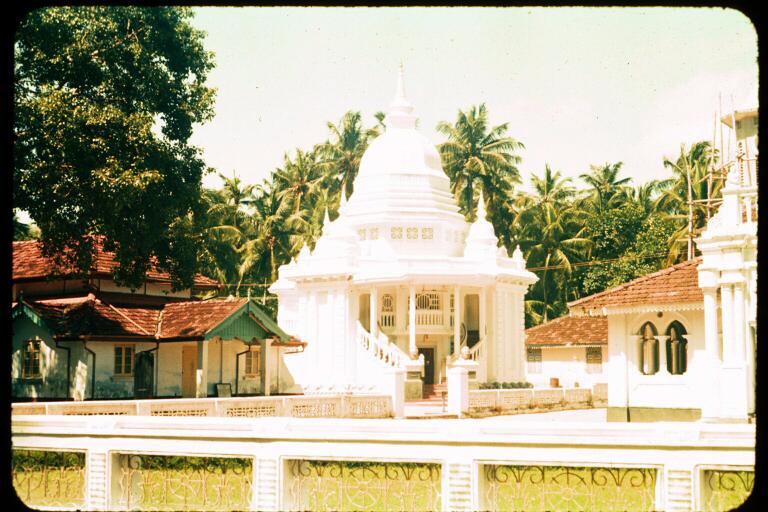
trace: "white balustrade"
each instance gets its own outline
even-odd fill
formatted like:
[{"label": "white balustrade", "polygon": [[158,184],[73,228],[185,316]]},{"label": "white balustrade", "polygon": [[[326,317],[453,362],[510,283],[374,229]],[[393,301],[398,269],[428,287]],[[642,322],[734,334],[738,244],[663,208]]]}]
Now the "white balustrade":
[{"label": "white balustrade", "polygon": [[380,315],[380,327],[390,329],[395,327],[395,312],[382,312]]},{"label": "white balustrade", "polygon": [[305,395],[278,397],[247,397],[188,399],[126,400],[90,401],[84,402],[16,403],[12,404],[12,415],[122,416],[229,417],[275,417],[279,416],[316,417],[391,418],[393,411],[391,395],[368,394],[338,395]]},{"label": "white balustrade", "polygon": [[363,348],[376,359],[387,367],[398,368],[404,368],[405,362],[409,360],[409,356],[394,343],[393,344],[383,332],[379,331],[378,336],[374,337],[365,329],[359,321],[357,323],[357,337],[358,341]]}]

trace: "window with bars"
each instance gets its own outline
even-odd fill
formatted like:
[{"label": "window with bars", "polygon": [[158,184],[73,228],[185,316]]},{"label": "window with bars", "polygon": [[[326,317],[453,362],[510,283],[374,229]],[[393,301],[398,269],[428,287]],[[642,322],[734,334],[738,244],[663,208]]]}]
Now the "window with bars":
[{"label": "window with bars", "polygon": [[135,348],[133,345],[115,345],[114,370],[114,374],[118,376],[129,376],[133,375],[133,372]]},{"label": "window with bars", "polygon": [[261,369],[261,365],[260,350],[252,350],[245,353],[245,376],[255,376],[259,374]]},{"label": "window with bars", "polygon": [[587,373],[602,373],[602,347],[586,347],[586,351]]},{"label": "window with bars", "polygon": [[390,294],[384,294],[382,297],[382,307],[381,311],[389,313],[394,312],[394,297]]},{"label": "window with bars", "polygon": [[26,340],[24,347],[22,357],[22,378],[27,379],[36,379],[41,377],[41,343],[39,339]]},{"label": "window with bars", "polygon": [[437,293],[431,292],[429,293],[420,293],[416,294],[416,309],[421,310],[441,310],[440,299],[440,295]]},{"label": "window with bars", "polygon": [[542,369],[541,365],[542,361],[542,349],[540,348],[529,347],[527,350],[527,369],[528,373],[541,373]]}]

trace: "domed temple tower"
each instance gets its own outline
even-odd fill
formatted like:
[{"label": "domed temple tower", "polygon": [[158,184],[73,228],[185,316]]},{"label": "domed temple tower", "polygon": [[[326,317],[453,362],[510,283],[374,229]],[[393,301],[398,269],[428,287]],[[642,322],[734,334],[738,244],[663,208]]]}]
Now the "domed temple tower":
[{"label": "domed temple tower", "polygon": [[365,153],[348,202],[343,195],[338,218],[331,222],[326,214],[322,233],[312,253],[305,247],[294,261],[279,268],[279,277],[269,290],[278,296],[278,323],[309,343],[305,352],[286,356],[285,361],[297,386],[293,391],[370,391],[382,388],[388,367],[407,370],[406,398],[421,398],[421,384],[437,384],[445,380],[446,370],[464,345],[470,349],[470,357],[479,363],[478,380],[524,381],[524,294],[537,277],[525,269],[525,262],[518,248],[511,259],[498,241],[486,215],[482,195],[479,203],[477,220],[470,226],[461,215],[435,145],[417,131],[412,105],[406,100],[401,67],[396,94],[386,117],[386,132],[373,141]]}]

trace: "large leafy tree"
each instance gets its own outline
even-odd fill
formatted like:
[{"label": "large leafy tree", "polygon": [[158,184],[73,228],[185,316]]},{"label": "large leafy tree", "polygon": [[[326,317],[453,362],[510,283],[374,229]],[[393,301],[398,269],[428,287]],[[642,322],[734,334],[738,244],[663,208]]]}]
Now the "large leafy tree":
[{"label": "large leafy tree", "polygon": [[59,7],[34,10],[19,25],[15,47],[14,126],[15,143],[14,206],[27,211],[40,228],[44,252],[61,264],[71,264],[84,273],[90,268],[97,236],[108,250],[114,250],[119,266],[114,276],[118,283],[138,287],[151,263],[170,272],[176,287],[190,286],[195,272],[198,244],[191,230],[191,213],[200,210],[201,178],[205,168],[198,149],[187,144],[194,125],[212,118],[214,91],[204,85],[208,73],[213,66],[212,54],[203,49],[203,34],[190,26],[190,8],[145,8],[122,6],[118,7]]},{"label": "large leafy tree", "polygon": [[515,152],[524,147],[522,143],[507,135],[508,123],[492,127],[488,127],[488,114],[484,103],[477,106],[471,106],[466,112],[459,110],[454,125],[444,121],[437,125],[437,131],[446,136],[448,140],[438,145],[444,168],[450,179],[454,194],[457,198],[462,211],[469,220],[474,220],[476,207],[477,187],[482,188],[491,220],[497,232],[506,231],[503,219],[514,184],[520,182],[520,174],[517,167],[521,159]]}]

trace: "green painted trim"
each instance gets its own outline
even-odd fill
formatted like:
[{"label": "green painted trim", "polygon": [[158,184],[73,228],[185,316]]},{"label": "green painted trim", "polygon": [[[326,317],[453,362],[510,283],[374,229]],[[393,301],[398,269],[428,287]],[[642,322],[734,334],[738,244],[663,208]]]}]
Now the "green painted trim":
[{"label": "green painted trim", "polygon": [[277,336],[282,341],[289,341],[292,337],[280,328],[278,324],[257,305],[253,298],[247,302],[249,312],[253,313],[271,333]]},{"label": "green painted trim", "polygon": [[229,325],[236,321],[243,312],[247,312],[247,307],[248,303],[246,302],[221,322],[212,328],[205,334],[204,339],[207,340],[212,338],[216,336],[218,332],[220,332],[227,328]]},{"label": "green painted trim", "polygon": [[35,324],[47,330],[49,335],[53,336],[54,330],[50,328],[39,314],[30,306],[24,302],[18,302],[12,312],[12,320],[16,320],[23,315],[30,319]]},{"label": "green painted trim", "polygon": [[[675,421],[698,421],[701,417],[701,410],[693,408],[667,408],[645,407],[629,407],[629,422],[636,422]],[[627,407],[608,407],[606,418],[608,422],[627,422]]]}]

